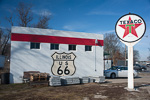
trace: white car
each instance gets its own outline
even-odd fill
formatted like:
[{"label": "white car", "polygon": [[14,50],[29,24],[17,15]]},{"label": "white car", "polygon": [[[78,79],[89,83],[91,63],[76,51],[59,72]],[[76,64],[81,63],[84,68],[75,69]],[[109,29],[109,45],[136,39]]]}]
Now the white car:
[{"label": "white car", "polygon": [[[109,69],[104,71],[104,73],[105,77],[109,77],[115,79],[113,78],[120,77],[128,77],[128,67],[120,66],[113,66],[113,67]],[[134,70],[133,74],[135,78],[136,76],[137,78],[137,72]]]}]

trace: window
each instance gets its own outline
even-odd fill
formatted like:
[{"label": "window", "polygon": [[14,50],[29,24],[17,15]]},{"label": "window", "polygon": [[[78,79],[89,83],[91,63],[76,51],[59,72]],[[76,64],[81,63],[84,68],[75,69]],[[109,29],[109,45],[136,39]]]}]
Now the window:
[{"label": "window", "polygon": [[128,70],[128,68],[126,67],[124,67],[124,70]]},{"label": "window", "polygon": [[51,50],[59,50],[59,44],[51,44],[50,49]]},{"label": "window", "polygon": [[124,70],[128,70],[127,67],[120,67],[117,69]]},{"label": "window", "polygon": [[69,48],[67,49],[72,50],[76,51],[76,45],[69,45]]},{"label": "window", "polygon": [[30,49],[40,49],[40,43],[35,43],[31,42],[30,45]]},{"label": "window", "polygon": [[85,46],[85,51],[92,51],[92,46]]}]

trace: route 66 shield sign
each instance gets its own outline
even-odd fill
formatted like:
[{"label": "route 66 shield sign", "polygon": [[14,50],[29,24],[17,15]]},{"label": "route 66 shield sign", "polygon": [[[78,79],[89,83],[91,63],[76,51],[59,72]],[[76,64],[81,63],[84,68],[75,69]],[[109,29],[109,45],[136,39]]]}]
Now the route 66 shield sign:
[{"label": "route 66 shield sign", "polygon": [[53,74],[53,75],[62,76],[70,76],[74,74],[76,70],[74,63],[74,61],[76,57],[74,53],[68,53],[62,52],[64,53],[59,53],[55,52],[52,56],[53,60],[53,64],[51,68],[51,70]]}]

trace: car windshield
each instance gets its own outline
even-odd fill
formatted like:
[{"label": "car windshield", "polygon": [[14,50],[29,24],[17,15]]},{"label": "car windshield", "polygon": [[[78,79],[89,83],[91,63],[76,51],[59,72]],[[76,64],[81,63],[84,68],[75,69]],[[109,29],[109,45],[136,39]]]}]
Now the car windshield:
[{"label": "car windshield", "polygon": [[140,66],[143,67],[147,67],[145,66]]},{"label": "car windshield", "polygon": [[128,70],[128,68],[126,67],[118,67],[118,69],[123,70]]},{"label": "car windshield", "polygon": [[117,66],[112,66],[112,67],[108,69],[110,70],[115,70],[119,67]]}]

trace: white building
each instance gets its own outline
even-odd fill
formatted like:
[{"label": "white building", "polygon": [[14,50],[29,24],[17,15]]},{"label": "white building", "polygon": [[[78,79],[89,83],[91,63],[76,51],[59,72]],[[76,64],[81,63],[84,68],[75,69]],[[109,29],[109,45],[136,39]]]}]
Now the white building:
[{"label": "white building", "polygon": [[47,29],[32,28],[24,27],[12,27],[11,34],[11,52],[10,73],[10,83],[22,83],[22,80],[24,71],[37,71],[49,73],[50,75],[65,76],[81,77],[86,76],[92,76],[94,77],[103,76],[103,72],[104,68],[103,63],[103,35],[99,34],[86,33],[78,32],[63,31]]}]

